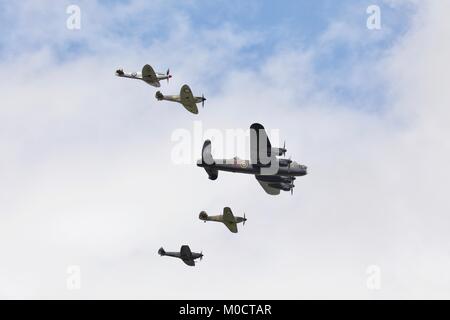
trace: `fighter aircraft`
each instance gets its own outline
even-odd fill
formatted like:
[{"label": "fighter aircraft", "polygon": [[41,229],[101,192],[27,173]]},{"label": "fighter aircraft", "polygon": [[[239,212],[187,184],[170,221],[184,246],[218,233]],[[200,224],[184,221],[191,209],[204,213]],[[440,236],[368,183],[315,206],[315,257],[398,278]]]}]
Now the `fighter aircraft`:
[{"label": "fighter aircraft", "polygon": [[167,80],[168,83],[171,76],[169,68],[166,73],[156,73],[150,65],[146,64],[143,68],[141,73],[134,72],[130,73],[124,72],[123,69],[118,69],[115,74],[119,77],[141,80],[152,86],[156,87],[160,87],[160,80]]},{"label": "fighter aircraft", "polygon": [[289,159],[278,159],[277,156],[285,156],[287,151],[285,147],[281,148],[273,148],[262,125],[258,123],[255,123],[250,126],[250,160],[242,160],[236,157],[232,159],[214,159],[211,153],[211,140],[205,140],[202,150],[202,159],[197,161],[197,165],[204,168],[207,173],[210,180],[216,180],[218,176],[218,171],[224,171],[251,174],[255,175],[257,180],[265,191],[267,193],[271,195],[276,195],[280,194],[280,190],[293,192],[295,176],[303,176],[307,174],[307,167]]},{"label": "fighter aircraft", "polygon": [[203,256],[203,254],[202,253],[198,253],[192,252],[191,251],[188,245],[184,245],[182,246],[181,247],[180,252],[166,252],[162,247],[158,250],[158,254],[162,256],[168,256],[172,257],[179,258],[186,264],[189,266],[195,266],[195,262],[194,260],[198,259],[202,260]]},{"label": "fighter aircraft", "polygon": [[198,218],[206,223],[206,221],[211,221],[220,222],[224,224],[232,233],[238,233],[237,224],[242,222],[244,226],[247,220],[244,213],[244,217],[235,217],[232,212],[232,211],[229,207],[225,207],[223,210],[223,215],[209,216],[205,211],[201,211]]},{"label": "fighter aircraft", "polygon": [[163,95],[159,90],[155,96],[158,101],[164,100],[181,103],[187,110],[194,114],[198,114],[198,109],[196,103],[202,103],[202,107],[204,107],[204,103],[206,99],[203,94],[202,97],[194,97],[191,90],[189,86],[185,84],[182,87],[179,95]]}]

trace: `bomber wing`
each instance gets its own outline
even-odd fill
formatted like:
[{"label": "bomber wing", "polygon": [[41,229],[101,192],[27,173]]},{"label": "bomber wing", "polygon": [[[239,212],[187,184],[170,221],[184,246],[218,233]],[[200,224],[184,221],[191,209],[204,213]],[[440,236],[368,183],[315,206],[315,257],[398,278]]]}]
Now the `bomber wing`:
[{"label": "bomber wing", "polygon": [[279,195],[280,193],[280,189],[274,188],[269,185],[269,182],[262,181],[260,180],[255,176],[257,180],[265,191],[267,193],[271,195]]},{"label": "bomber wing", "polygon": [[260,123],[255,123],[250,126],[250,159],[252,164],[261,165],[268,165],[272,159],[271,150],[271,144],[264,127]]}]

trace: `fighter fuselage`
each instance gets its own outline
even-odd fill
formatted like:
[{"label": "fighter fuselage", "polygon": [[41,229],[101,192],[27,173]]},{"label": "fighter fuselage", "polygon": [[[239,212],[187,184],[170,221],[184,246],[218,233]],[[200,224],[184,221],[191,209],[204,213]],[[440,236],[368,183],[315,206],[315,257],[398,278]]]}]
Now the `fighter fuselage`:
[{"label": "fighter fuselage", "polygon": [[202,253],[191,252],[191,254],[189,255],[184,255],[180,252],[169,252],[163,251],[165,250],[161,248],[158,253],[162,256],[166,256],[178,258],[185,260],[193,260],[204,257]]},{"label": "fighter fuselage", "polygon": [[143,78],[142,73],[135,72],[129,73],[131,72],[124,72],[124,71],[120,69],[116,71],[116,76],[126,78],[132,79],[141,80],[155,87],[160,87],[160,82],[158,81],[170,79],[173,76],[160,73],[156,73],[156,75],[157,81],[153,81],[151,82]]},{"label": "fighter fuselage", "polygon": [[[204,211],[202,211],[199,216],[199,217],[201,220],[206,222],[207,221],[219,222],[223,223],[225,222],[224,215],[209,215]],[[248,220],[245,217],[233,216],[234,217],[234,221],[232,222],[238,223],[236,224],[241,223]]]},{"label": "fighter fuselage", "polygon": [[[164,100],[168,101],[181,103],[181,100],[180,95],[164,95],[160,92],[158,91],[155,96],[159,101]],[[200,103],[205,99],[202,97],[194,97],[195,104],[196,103]]]}]

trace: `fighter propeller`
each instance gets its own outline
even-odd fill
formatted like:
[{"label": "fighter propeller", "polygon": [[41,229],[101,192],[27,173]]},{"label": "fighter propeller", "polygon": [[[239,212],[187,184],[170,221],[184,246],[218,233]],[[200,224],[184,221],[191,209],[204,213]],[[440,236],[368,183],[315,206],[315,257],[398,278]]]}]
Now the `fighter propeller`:
[{"label": "fighter propeller", "polygon": [[173,76],[171,75],[170,74],[170,69],[168,69],[166,73],[167,79],[167,83],[169,83],[169,79]]},{"label": "fighter propeller", "polygon": [[204,106],[206,99],[204,96],[204,94],[202,94],[202,108],[204,108]]}]

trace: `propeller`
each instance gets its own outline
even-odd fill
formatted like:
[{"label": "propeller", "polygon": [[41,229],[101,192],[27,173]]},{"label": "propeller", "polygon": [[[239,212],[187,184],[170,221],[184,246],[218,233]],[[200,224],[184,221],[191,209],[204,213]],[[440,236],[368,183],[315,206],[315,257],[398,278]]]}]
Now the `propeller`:
[{"label": "propeller", "polygon": [[166,75],[167,77],[167,83],[169,83],[169,79],[173,76],[170,75],[170,69],[167,69]]},{"label": "propeller", "polygon": [[203,255],[201,250],[200,257],[200,262],[203,258]]},{"label": "propeller", "polygon": [[204,106],[206,99],[204,96],[204,94],[202,94],[202,108],[204,108]]},{"label": "propeller", "polygon": [[293,182],[295,179],[295,177],[292,177],[291,180],[291,188],[290,189],[291,195],[293,195],[293,191],[295,187],[294,183]]},{"label": "propeller", "polygon": [[286,141],[284,141],[283,150],[282,148],[283,152],[282,155],[283,153],[283,157],[284,157],[287,151],[286,148]]},{"label": "propeller", "polygon": [[245,226],[246,218],[245,212],[244,215],[243,226]]}]

